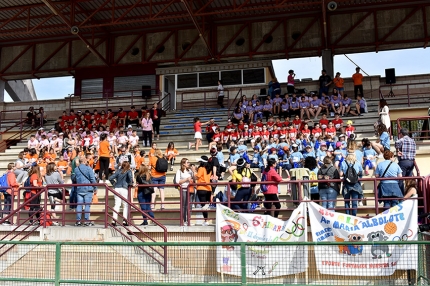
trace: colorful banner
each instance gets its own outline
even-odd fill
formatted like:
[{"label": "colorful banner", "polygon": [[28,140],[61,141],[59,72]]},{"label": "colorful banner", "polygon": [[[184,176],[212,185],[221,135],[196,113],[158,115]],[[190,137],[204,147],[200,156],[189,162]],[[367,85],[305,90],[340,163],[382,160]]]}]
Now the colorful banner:
[{"label": "colorful banner", "polygon": [[[302,242],[307,240],[306,203],[301,203],[293,212],[289,220],[285,221],[278,219],[268,215],[237,213],[233,211],[229,208],[218,204],[216,214],[216,234],[217,242],[277,242],[281,241],[290,242]],[[246,260],[246,276],[252,278],[267,278],[300,273],[305,272],[308,266],[308,262],[307,247],[298,245],[292,246],[257,246],[247,245],[245,250]],[[239,246],[224,246],[217,248],[217,271],[223,274],[242,276],[241,267],[241,254]]]},{"label": "colorful banner", "polygon": [[417,200],[407,200],[370,219],[365,219],[331,211],[323,208],[319,205],[312,202],[308,204],[308,208],[313,240],[314,242],[347,241],[353,242],[370,241],[375,245],[341,245],[331,246],[327,245],[315,247],[315,256],[318,270],[323,274],[342,275],[351,275],[355,276],[359,273],[364,276],[383,276],[393,274],[395,270],[404,269],[417,269],[418,254],[416,245],[378,245],[378,242],[387,241],[406,241],[417,240]]}]

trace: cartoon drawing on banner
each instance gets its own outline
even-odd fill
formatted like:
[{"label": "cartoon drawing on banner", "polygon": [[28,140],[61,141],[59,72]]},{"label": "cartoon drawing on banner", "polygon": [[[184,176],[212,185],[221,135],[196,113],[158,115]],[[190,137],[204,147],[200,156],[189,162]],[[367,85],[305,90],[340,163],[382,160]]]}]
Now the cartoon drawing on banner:
[{"label": "cartoon drawing on banner", "polygon": [[230,257],[223,257],[223,263],[222,268],[224,272],[231,272],[231,265],[229,265]]},{"label": "cartoon drawing on banner", "polygon": [[[238,237],[237,232],[237,230],[233,228],[234,227],[230,225],[226,225],[222,227],[221,228],[221,241],[224,242],[236,242]],[[234,246],[222,246],[222,248],[224,248],[228,250],[234,250]]]},{"label": "cartoon drawing on banner", "polygon": [[[384,257],[389,257],[392,255],[389,251],[389,246],[387,245],[382,245],[374,244],[376,245],[372,245],[371,250],[372,258],[375,259],[380,259]],[[387,241],[389,237],[384,235],[386,234],[382,231],[375,231],[377,232],[372,232],[368,234],[367,239],[368,237],[368,241],[374,242],[378,242]]]}]

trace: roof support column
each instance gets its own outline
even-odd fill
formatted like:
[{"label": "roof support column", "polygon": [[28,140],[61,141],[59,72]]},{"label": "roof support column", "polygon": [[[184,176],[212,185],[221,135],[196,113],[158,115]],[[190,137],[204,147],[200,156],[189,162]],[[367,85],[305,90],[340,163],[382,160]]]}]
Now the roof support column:
[{"label": "roof support column", "polygon": [[322,69],[325,69],[327,74],[331,76],[333,79],[334,75],[334,59],[331,50],[322,50]]}]

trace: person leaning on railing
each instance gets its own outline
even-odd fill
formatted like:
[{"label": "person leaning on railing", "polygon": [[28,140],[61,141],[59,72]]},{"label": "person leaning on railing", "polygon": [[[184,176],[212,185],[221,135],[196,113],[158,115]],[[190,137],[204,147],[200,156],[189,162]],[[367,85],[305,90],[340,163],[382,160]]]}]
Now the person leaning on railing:
[{"label": "person leaning on railing", "polygon": [[183,221],[186,225],[188,221],[188,204],[189,206],[188,197],[188,192],[190,189],[190,198],[193,203],[194,199],[194,187],[191,187],[191,191],[189,186],[193,181],[194,174],[195,168],[190,166],[190,161],[186,158],[182,158],[180,165],[180,169],[176,172],[175,176],[175,180],[180,186],[180,191],[182,191],[181,198],[181,206],[183,214]]},{"label": "person leaning on railing", "polygon": [[278,183],[282,181],[287,181],[287,179],[283,180],[281,176],[277,173],[275,168],[277,163],[275,159],[271,158],[272,159],[268,159],[266,168],[263,170],[266,175],[266,181],[273,181],[276,183],[267,183],[267,191],[263,193],[265,199],[264,206],[266,209],[265,215],[271,215],[271,210],[273,205],[275,206],[276,210],[273,215],[276,219],[279,215],[279,209],[281,208],[281,204],[278,197]]},{"label": "person leaning on railing", "polygon": [[[0,217],[1,219],[4,216],[9,214],[12,207],[12,196],[18,195],[18,188],[22,186],[16,181],[16,177],[14,173],[15,168],[15,164],[13,163],[9,163],[7,169],[7,173],[6,171],[7,176],[6,178],[8,185],[11,188],[6,189],[2,189],[1,192],[2,192],[4,197],[4,201],[3,210]],[[2,223],[2,225],[11,225],[10,221],[7,220]]]},{"label": "person leaning on railing", "polygon": [[[128,190],[129,186],[133,185],[133,177],[132,172],[130,169],[130,163],[127,161],[123,161],[121,164],[121,168],[118,168],[116,172],[111,176],[110,175],[109,180],[114,187],[116,192],[129,201]],[[122,203],[123,207],[123,225],[128,227],[128,202],[121,199],[119,196],[115,195],[114,197],[115,203],[114,208],[112,225],[116,226],[116,222],[118,218],[118,213]]]},{"label": "person leaning on railing", "polygon": [[[384,180],[379,182],[378,189],[378,197],[383,200],[384,206],[384,208],[389,208],[395,206],[399,203],[399,198],[402,198],[403,196],[402,192],[399,186],[399,180]],[[376,168],[375,177],[378,178],[402,178],[402,171],[400,167],[394,160],[395,160],[393,152],[386,150],[383,154],[385,161],[379,163]],[[385,199],[394,199],[392,200],[384,200]]]},{"label": "person leaning on railing", "polygon": [[138,172],[136,175],[136,185],[138,185],[138,195],[137,197],[142,211],[144,212],[143,217],[143,222],[141,226],[148,225],[147,217],[155,218],[151,208],[152,195],[154,192],[154,188],[145,185],[152,184],[151,176],[151,172],[145,164],[142,164],[139,168]]}]

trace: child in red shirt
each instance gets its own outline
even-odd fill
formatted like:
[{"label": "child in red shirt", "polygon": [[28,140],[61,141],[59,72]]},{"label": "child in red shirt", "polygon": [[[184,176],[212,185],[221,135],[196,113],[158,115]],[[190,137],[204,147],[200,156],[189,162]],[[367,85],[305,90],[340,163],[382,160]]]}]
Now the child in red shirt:
[{"label": "child in red shirt", "polygon": [[350,120],[348,120],[347,123],[347,128],[346,126],[345,131],[347,138],[348,138],[355,132],[355,128],[351,125],[354,123]]},{"label": "child in red shirt", "polygon": [[194,120],[194,129],[195,135],[194,137],[196,140],[194,144],[191,141],[189,144],[189,149],[190,149],[194,146],[196,151],[198,151],[199,146],[203,145],[202,144],[202,125],[206,125],[210,123],[210,121],[204,122],[206,123],[201,123],[199,117],[195,117]]}]

